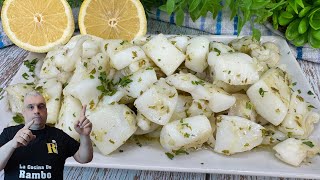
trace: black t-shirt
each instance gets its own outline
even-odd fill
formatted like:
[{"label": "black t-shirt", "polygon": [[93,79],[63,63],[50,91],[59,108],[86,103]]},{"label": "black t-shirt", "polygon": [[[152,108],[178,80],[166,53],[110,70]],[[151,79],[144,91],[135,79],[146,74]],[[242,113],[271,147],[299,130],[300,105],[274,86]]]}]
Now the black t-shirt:
[{"label": "black t-shirt", "polygon": [[[22,146],[18,148],[14,151],[7,164],[4,170],[5,176],[5,180],[26,179],[63,179],[63,171],[66,158],[73,156],[77,151],[80,145],[78,142],[69,136],[61,130],[47,125],[44,129],[40,130],[31,130],[34,135],[37,137],[26,146]],[[14,126],[5,128],[0,136],[0,147],[7,143],[8,141],[12,140],[15,135],[24,125]]]}]

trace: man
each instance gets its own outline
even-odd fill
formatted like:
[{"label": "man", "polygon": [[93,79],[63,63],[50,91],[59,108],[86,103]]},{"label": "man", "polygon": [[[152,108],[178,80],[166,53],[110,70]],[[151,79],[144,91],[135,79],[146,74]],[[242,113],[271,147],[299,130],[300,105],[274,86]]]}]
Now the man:
[{"label": "man", "polygon": [[80,134],[80,143],[73,139],[61,130],[56,128],[52,127],[46,125],[47,111],[45,100],[41,94],[35,91],[25,94],[24,103],[23,114],[25,121],[25,125],[19,125],[6,128],[4,130],[0,136],[0,170],[4,169],[5,179],[63,179],[63,172],[65,160],[72,155],[76,161],[80,163],[87,163],[91,161],[93,157],[93,150],[90,138],[89,136],[92,129],[92,124],[85,116],[86,106],[83,107],[79,120],[74,125],[75,131]]}]

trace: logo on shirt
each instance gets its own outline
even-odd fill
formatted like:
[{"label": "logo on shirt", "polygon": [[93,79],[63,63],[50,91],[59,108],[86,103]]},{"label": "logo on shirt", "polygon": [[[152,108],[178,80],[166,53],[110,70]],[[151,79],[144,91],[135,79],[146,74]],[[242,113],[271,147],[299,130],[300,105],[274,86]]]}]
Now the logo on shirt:
[{"label": "logo on shirt", "polygon": [[58,146],[56,141],[54,140],[52,140],[52,143],[45,143],[47,144],[48,154],[49,154],[53,153],[58,154]]}]

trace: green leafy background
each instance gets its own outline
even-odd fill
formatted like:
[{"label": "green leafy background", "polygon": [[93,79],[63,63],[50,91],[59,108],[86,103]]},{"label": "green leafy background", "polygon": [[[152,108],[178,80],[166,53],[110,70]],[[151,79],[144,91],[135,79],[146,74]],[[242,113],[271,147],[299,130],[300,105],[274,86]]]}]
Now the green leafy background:
[{"label": "green leafy background", "polygon": [[[206,16],[209,11],[213,14],[213,19],[216,19],[218,13],[223,9],[230,10],[231,14],[230,21],[236,16],[238,17],[238,34],[240,34],[243,27],[246,23],[250,23],[253,32],[252,36],[259,41],[261,34],[259,30],[254,28],[254,24],[257,23],[262,24],[268,21],[273,23],[273,28],[283,32],[288,40],[289,40],[296,46],[302,46],[308,42],[313,48],[320,48],[320,0],[140,0],[146,11],[147,16],[153,8],[157,8],[170,14],[175,13],[177,25],[181,25],[184,21],[184,14],[185,12],[189,13],[192,20],[195,21],[202,16]],[[67,0],[71,7],[79,7],[83,0]],[[1,6],[4,0],[0,0],[0,4]]]}]

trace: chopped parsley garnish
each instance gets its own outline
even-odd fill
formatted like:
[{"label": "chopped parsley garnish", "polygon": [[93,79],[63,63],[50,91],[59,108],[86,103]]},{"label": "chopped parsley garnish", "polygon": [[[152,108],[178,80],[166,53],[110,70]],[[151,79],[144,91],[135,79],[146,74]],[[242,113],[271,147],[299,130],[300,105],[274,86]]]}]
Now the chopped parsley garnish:
[{"label": "chopped parsley garnish", "polygon": [[129,75],[130,76],[125,76],[118,81],[120,82],[116,83],[121,86],[119,87],[124,87],[131,83],[132,81],[129,77],[131,76]]},{"label": "chopped parsley garnish", "polygon": [[98,90],[102,92],[103,95],[111,96],[115,94],[117,90],[116,89],[116,84],[113,83],[112,80],[108,79],[106,73],[102,72],[101,71],[99,78],[98,76],[99,81],[100,79],[101,85],[97,87]]},{"label": "chopped parsley garnish", "polygon": [[314,147],[314,144],[310,141],[306,141],[302,143],[304,144],[310,147],[310,148]]},{"label": "chopped parsley garnish", "polygon": [[201,81],[192,81],[191,83],[194,85],[200,85],[204,86],[204,84],[205,86],[204,81],[200,80]]},{"label": "chopped parsley garnish", "polygon": [[96,73],[96,69],[95,68],[88,74],[95,74]]},{"label": "chopped parsley garnish", "polygon": [[166,154],[168,158],[172,160],[174,157],[174,155],[170,153],[166,152],[165,154]]},{"label": "chopped parsley garnish", "polygon": [[310,95],[315,95],[310,91],[308,91],[307,94]]},{"label": "chopped parsley garnish", "polygon": [[222,153],[227,154],[231,153],[228,151],[230,150],[223,150]]},{"label": "chopped parsley garnish", "polygon": [[184,137],[187,138],[191,137],[190,136],[190,134],[188,133],[184,133]]},{"label": "chopped parsley garnish", "polygon": [[34,72],[36,64],[38,61],[36,57],[35,59],[34,59],[30,61],[28,60],[24,61],[24,65],[29,69],[29,72]]},{"label": "chopped parsley garnish", "polygon": [[313,109],[317,109],[312,105],[308,105],[308,108]]},{"label": "chopped parsley garnish", "polygon": [[23,73],[22,76],[24,79],[28,80],[29,76],[27,73]]},{"label": "chopped parsley garnish", "polygon": [[190,154],[186,151],[182,149],[177,149],[179,150],[173,150],[172,152],[176,155],[183,154],[187,154],[188,155]]},{"label": "chopped parsley garnish", "polygon": [[215,48],[213,50],[218,53],[218,57],[221,53],[221,51],[219,49]]},{"label": "chopped parsley garnish", "polygon": [[259,88],[259,93],[263,98],[265,93],[266,92],[268,91],[264,91],[263,88]]},{"label": "chopped parsley garnish", "polygon": [[304,99],[300,96],[298,95],[296,96],[299,101],[304,102]]},{"label": "chopped parsley garnish", "polygon": [[137,57],[137,51],[132,51],[132,55],[134,55],[132,57],[133,59]]},{"label": "chopped parsley garnish", "polygon": [[23,124],[24,122],[24,117],[20,114],[15,114],[17,115],[13,116],[13,121],[19,124]]},{"label": "chopped parsley garnish", "polygon": [[246,109],[247,109],[251,110],[253,107],[252,103],[249,101],[247,101],[246,104]]},{"label": "chopped parsley garnish", "polygon": [[89,103],[90,110],[91,108],[92,110],[95,105],[95,103],[92,99]]}]

